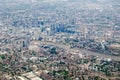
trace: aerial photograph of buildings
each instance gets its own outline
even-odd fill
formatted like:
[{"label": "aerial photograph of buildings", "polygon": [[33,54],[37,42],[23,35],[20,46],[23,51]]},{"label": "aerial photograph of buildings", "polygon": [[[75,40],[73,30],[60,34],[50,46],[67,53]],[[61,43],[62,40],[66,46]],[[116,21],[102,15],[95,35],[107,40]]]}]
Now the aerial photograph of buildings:
[{"label": "aerial photograph of buildings", "polygon": [[120,0],[0,0],[0,80],[120,80]]}]

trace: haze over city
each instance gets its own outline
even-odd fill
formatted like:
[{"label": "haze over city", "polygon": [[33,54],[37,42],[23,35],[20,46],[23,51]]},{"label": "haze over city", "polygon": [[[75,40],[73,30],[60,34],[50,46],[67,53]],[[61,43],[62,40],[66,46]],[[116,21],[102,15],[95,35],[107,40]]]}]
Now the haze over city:
[{"label": "haze over city", "polygon": [[0,80],[120,80],[120,0],[0,0]]}]

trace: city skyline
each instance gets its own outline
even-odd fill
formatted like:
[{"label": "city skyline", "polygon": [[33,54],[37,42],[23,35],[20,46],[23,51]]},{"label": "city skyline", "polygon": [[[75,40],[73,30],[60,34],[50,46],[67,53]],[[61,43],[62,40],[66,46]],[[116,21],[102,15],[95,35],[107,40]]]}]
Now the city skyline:
[{"label": "city skyline", "polygon": [[120,78],[120,4],[120,0],[0,0],[0,58],[0,80],[119,80]]}]

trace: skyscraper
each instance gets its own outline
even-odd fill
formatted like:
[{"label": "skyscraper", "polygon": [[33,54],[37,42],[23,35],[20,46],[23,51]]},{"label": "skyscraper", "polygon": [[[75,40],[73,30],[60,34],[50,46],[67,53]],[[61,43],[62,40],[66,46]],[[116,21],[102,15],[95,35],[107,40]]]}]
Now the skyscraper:
[{"label": "skyscraper", "polygon": [[51,31],[50,27],[47,27],[46,29],[47,35],[51,36],[49,35],[51,35]]}]

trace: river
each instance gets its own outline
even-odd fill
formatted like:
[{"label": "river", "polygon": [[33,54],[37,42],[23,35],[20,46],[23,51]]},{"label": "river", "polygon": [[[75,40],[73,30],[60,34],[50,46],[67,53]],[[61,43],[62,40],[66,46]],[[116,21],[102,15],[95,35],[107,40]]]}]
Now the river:
[{"label": "river", "polygon": [[57,46],[61,48],[63,48],[67,50],[74,50],[74,51],[78,50],[82,53],[86,53],[88,55],[92,55],[104,58],[110,58],[115,61],[120,61],[120,56],[115,56],[107,54],[105,54],[101,53],[88,50],[84,49],[78,49],[74,48],[70,49],[69,46],[62,44],[51,42],[43,42],[39,41],[39,44],[52,45]]}]

